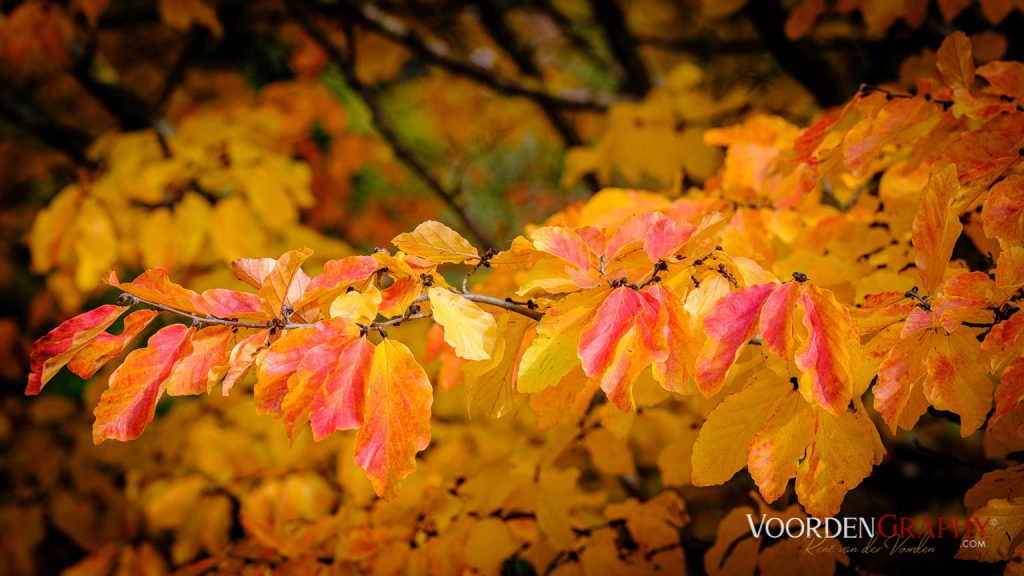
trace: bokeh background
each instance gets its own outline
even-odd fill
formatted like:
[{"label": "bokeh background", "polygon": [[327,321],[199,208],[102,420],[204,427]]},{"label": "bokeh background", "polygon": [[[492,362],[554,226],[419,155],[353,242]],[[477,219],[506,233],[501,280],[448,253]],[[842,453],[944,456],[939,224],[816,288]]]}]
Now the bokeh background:
[{"label": "bokeh background", "polygon": [[[1024,52],[1024,14],[1010,1],[560,0],[331,1],[300,0],[4,0],[0,2],[0,463],[0,573],[157,574],[190,565],[192,572],[335,569],[326,558],[336,546],[383,546],[384,534],[336,536],[356,519],[338,519],[339,501],[373,500],[351,459],[351,435],[313,444],[307,434],[290,446],[279,423],[256,416],[248,395],[166,400],[144,438],[129,444],[91,445],[91,413],[110,369],[87,382],[63,372],[40,398],[22,398],[31,342],[65,318],[117,296],[100,282],[107,269],[128,279],[148,267],[164,267],[191,289],[236,286],[227,263],[239,257],[272,256],[299,245],[314,248],[313,270],[327,259],[371,251],[427,219],[444,221],[481,247],[504,247],[527,226],[587,199],[603,186],[635,187],[677,195],[713,176],[723,160],[722,148],[704,142],[704,131],[767,113],[799,126],[854,96],[862,82],[907,90],[923,75],[934,74],[935,49],[954,28],[968,32],[978,61],[1019,60]],[[962,494],[994,465],[980,435],[961,441],[956,425],[933,413],[914,431],[889,440],[886,462],[845,501],[844,514],[962,515]],[[405,488],[406,494],[432,494],[440,480],[475,470],[472,456],[513,427],[527,445],[491,451],[484,461],[497,463],[554,441],[530,428],[531,417],[467,423],[456,367],[430,355],[427,327],[408,327],[407,339],[444,386],[435,406],[435,450]],[[688,568],[699,574],[719,520],[736,504],[754,505],[745,471],[724,487],[698,490],[680,483],[690,520],[684,531]],[[669,440],[650,432],[634,440],[636,490],[660,479],[650,463]],[[857,555],[846,569],[894,573],[907,558]],[[939,542],[940,552],[913,559],[914,570],[944,572],[956,542]],[[545,571],[507,551],[508,560],[489,568],[520,575]],[[400,522],[414,525],[433,512],[409,495]],[[600,483],[617,474],[598,465],[587,482]]]}]

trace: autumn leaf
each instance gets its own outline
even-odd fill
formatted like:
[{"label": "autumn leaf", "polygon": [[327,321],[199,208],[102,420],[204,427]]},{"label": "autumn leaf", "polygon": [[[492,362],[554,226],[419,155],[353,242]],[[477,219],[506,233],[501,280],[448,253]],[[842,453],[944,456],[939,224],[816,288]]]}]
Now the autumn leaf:
[{"label": "autumn leaf", "polygon": [[420,257],[434,263],[461,263],[479,259],[479,253],[467,240],[450,228],[436,221],[426,221],[418,226],[411,232],[400,234],[391,241],[395,246],[408,254]]},{"label": "autumn leaf", "polygon": [[1013,498],[998,498],[990,500],[985,505],[974,511],[973,517],[988,519],[989,524],[985,529],[983,540],[986,545],[977,547],[963,547],[958,550],[955,558],[992,562],[1010,559],[1011,554],[1021,554],[1020,536],[1024,531],[1024,497]]},{"label": "autumn leaf", "polygon": [[56,327],[34,344],[30,360],[30,374],[25,394],[32,395],[38,394],[49,380],[78,353],[103,333],[106,328],[119,318],[127,308],[122,306],[105,305],[75,317]]},{"label": "autumn leaf", "polygon": [[752,384],[729,396],[708,416],[694,445],[692,458],[693,472],[693,485],[698,486],[710,486],[724,483],[745,466],[748,458],[748,448],[771,414],[790,397],[795,397],[792,384],[779,377],[764,376],[756,379]]},{"label": "autumn leaf", "polygon": [[942,282],[954,245],[962,230],[958,214],[954,208],[959,188],[956,165],[949,165],[931,176],[921,196],[921,202],[913,223],[913,242],[918,273],[921,279],[923,291],[930,294]]},{"label": "autumn leaf", "polygon": [[796,352],[795,362],[803,372],[800,383],[801,394],[810,401],[823,407],[834,415],[844,413],[853,393],[853,350],[859,347],[859,336],[847,308],[838,303],[832,293],[809,284],[801,294],[801,303],[804,310],[803,322],[807,335]]},{"label": "autumn leaf", "polygon": [[601,387],[613,403],[623,410],[632,411],[635,407],[632,391],[633,383],[642,371],[652,363],[665,361],[669,354],[666,342],[665,330],[666,318],[659,301],[647,292],[634,290],[628,287],[619,287],[612,291],[597,309],[593,317],[580,333],[578,352],[585,373],[590,377],[598,379]]},{"label": "autumn leaf", "polygon": [[430,439],[430,411],[432,400],[432,390],[426,375],[406,346],[391,339],[385,339],[375,350],[368,380],[364,421],[356,436],[355,459],[366,472],[378,496],[392,499],[397,493],[398,483],[416,469],[415,454],[427,447]]},{"label": "autumn leaf", "polygon": [[263,279],[259,287],[259,292],[267,312],[272,318],[280,315],[285,306],[292,306],[299,301],[311,281],[300,268],[302,264],[313,252],[308,249],[289,251],[280,257]]},{"label": "autumn leaf", "polygon": [[837,513],[846,493],[854,488],[870,475],[873,466],[881,463],[885,452],[876,428],[859,401],[855,401],[853,410],[844,412],[838,416],[818,410],[813,439],[806,456],[801,462],[796,478],[796,493],[801,503],[809,513],[818,516],[831,516]]},{"label": "autumn leaf", "polygon": [[189,334],[187,348],[191,351],[181,357],[174,366],[166,381],[166,393],[171,396],[208,393],[215,381],[211,376],[217,366],[227,362],[233,335],[231,326],[210,326]]},{"label": "autumn leaf", "polygon": [[519,365],[517,381],[517,389],[524,393],[535,393],[557,384],[576,367],[581,364],[577,352],[581,331],[590,321],[597,306],[601,304],[607,296],[608,292],[602,288],[570,295],[546,310],[545,314],[536,327],[536,337],[524,353]]},{"label": "autumn leaf", "polygon": [[457,355],[467,360],[489,360],[494,349],[497,331],[497,325],[493,315],[481,309],[478,305],[451,291],[440,287],[431,287],[428,291],[434,319],[444,327],[445,341],[454,348]]},{"label": "autumn leaf", "polygon": [[[282,403],[294,385],[290,383],[304,361],[307,354],[316,347],[327,344],[339,348],[342,343],[356,337],[359,329],[346,318],[338,318],[317,323],[312,326],[289,331],[270,345],[259,367],[256,385],[254,389],[257,411],[278,415],[282,413]],[[321,357],[312,364],[307,366],[307,378],[312,377],[308,372],[321,374],[325,358]],[[311,394],[319,384],[313,384],[311,390],[306,390],[305,394]],[[309,401],[307,395],[306,406]],[[292,418],[298,416],[293,413]]]},{"label": "autumn leaf", "polygon": [[[321,385],[315,391],[309,407],[309,417],[312,427],[314,440],[319,441],[336,431],[358,428],[362,424],[364,407],[366,396],[366,384],[369,377],[373,356],[373,345],[364,338],[358,338],[343,347],[336,357],[332,358],[334,365],[329,367]],[[289,403],[286,395],[285,404]]]},{"label": "autumn leaf", "polygon": [[160,268],[147,270],[129,283],[120,283],[116,274],[111,271],[104,281],[109,285],[115,287],[128,294],[155,304],[169,307],[182,312],[205,315],[209,313],[206,302],[201,295],[170,280],[167,270]]},{"label": "autumn leaf", "polygon": [[468,388],[468,400],[470,416],[476,411],[480,411],[489,418],[500,418],[509,412],[513,406],[515,366],[526,331],[534,324],[531,320],[513,313],[504,313],[498,321],[496,343],[490,359],[466,363],[463,369]]},{"label": "autumn leaf", "polygon": [[947,85],[956,90],[969,90],[974,80],[975,74],[975,68],[972,53],[971,41],[964,32],[956,31],[945,38],[937,53],[937,67]]},{"label": "autumn leaf", "polygon": [[123,353],[136,336],[141,333],[158,314],[155,310],[138,310],[125,317],[122,332],[116,335],[104,332],[99,335],[76,353],[67,364],[68,368],[77,375],[86,379],[90,378],[107,362]]},{"label": "autumn leaf", "polygon": [[710,396],[718,392],[724,383],[727,371],[733,364],[740,349],[756,332],[759,314],[762,305],[775,288],[776,284],[760,284],[735,290],[724,296],[704,318],[704,328],[708,338],[705,342],[697,358],[696,377],[698,389],[706,396]]},{"label": "autumn leaf", "polygon": [[538,250],[557,257],[579,270],[586,270],[590,269],[591,255],[590,250],[584,241],[574,230],[563,227],[544,227],[536,230],[530,234],[534,247]]},{"label": "autumn leaf", "polygon": [[189,339],[194,330],[181,324],[174,324],[161,329],[149,339],[146,347],[132,351],[111,376],[109,386],[102,394],[94,412],[96,419],[93,429],[93,441],[98,444],[109,438],[125,441],[137,438],[154,416],[157,402],[165,390],[166,382],[179,358],[188,351]]}]

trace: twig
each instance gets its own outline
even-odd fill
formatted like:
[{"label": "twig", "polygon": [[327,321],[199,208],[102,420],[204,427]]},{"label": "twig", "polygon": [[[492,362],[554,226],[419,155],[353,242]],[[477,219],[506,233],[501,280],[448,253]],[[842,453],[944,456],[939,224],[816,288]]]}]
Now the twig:
[{"label": "twig", "polygon": [[400,160],[427,185],[431,192],[446,204],[462,222],[467,231],[487,248],[495,248],[495,242],[471,216],[460,201],[460,191],[447,188],[432,174],[427,166],[399,136],[384,113],[371,90],[360,81],[355,71],[354,53],[346,56],[314,23],[297,0],[288,0],[287,4],[294,18],[308,35],[324,50],[330,60],[339,68],[346,82],[367,106],[376,129],[384,141],[389,145],[396,157]]}]

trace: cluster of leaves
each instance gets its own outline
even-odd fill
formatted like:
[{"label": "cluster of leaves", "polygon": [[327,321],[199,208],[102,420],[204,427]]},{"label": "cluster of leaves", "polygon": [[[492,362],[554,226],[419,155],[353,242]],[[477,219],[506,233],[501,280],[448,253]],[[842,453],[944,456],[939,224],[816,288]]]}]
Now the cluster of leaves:
[{"label": "cluster of leaves", "polygon": [[[313,278],[300,269],[310,250],[293,250],[276,259],[237,259],[232,268],[254,291],[212,289],[199,293],[171,282],[165,269],[152,269],[127,284],[110,275],[106,282],[125,293],[123,305],[106,305],[73,318],[35,343],[28,392],[34,395],[64,366],[85,377],[119,354],[163,310],[192,321],[163,327],[113,371],[96,407],[93,440],[137,438],[153,418],[160,395],[203,394],[219,383],[226,394],[251,371],[256,411],[280,418],[292,439],[308,424],[315,440],[356,428],[351,453],[379,497],[400,503],[399,481],[416,477],[417,455],[431,443],[434,387],[410,348],[390,333],[397,325],[432,316],[431,354],[441,358],[440,385],[448,389],[464,381],[469,408],[500,418],[527,401],[542,432],[571,416],[588,420],[599,388],[610,402],[608,409],[631,415],[672,395],[693,398],[706,420],[675,440],[672,455],[691,454],[692,469],[673,472],[697,486],[720,485],[746,466],[766,503],[778,500],[793,477],[798,500],[809,514],[833,515],[886,451],[868,409],[871,404],[891,432],[912,427],[928,407],[957,416],[963,437],[983,427],[1008,452],[1020,450],[1024,395],[1023,316],[1018,314],[1024,281],[1022,145],[1024,64],[994,62],[976,70],[967,36],[955,32],[938,51],[936,78],[921,77],[910,94],[867,86],[847,105],[827,113],[805,130],[773,117],[755,117],[738,126],[707,132],[706,142],[726,147],[724,165],[705,185],[674,200],[659,194],[610,188],[517,237],[506,251],[482,253],[455,231],[433,220],[393,239],[396,250],[332,260]],[[670,541],[629,523],[661,518],[675,527],[684,521],[671,495],[605,512],[604,522],[624,519],[648,562]],[[517,506],[561,554],[587,565],[586,553],[572,550],[572,531],[552,527],[538,504]],[[968,497],[1000,517],[1020,517],[1015,488]],[[976,558],[1003,561],[1019,553],[1020,522],[1007,522],[1004,544]],[[614,466],[614,429],[591,443],[593,460]],[[544,485],[536,494],[565,503],[577,480],[568,468],[562,489]],[[986,255],[967,262],[952,259],[959,244]],[[134,305],[121,334],[105,330]],[[496,537],[507,525],[492,521],[481,538]],[[543,469],[523,475],[526,482],[545,482]],[[474,273],[492,272],[469,288]]]}]

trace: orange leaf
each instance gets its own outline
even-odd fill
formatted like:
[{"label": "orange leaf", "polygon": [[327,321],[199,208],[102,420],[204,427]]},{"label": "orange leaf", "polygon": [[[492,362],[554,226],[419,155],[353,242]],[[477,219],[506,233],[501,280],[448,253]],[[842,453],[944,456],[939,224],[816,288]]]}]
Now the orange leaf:
[{"label": "orange leaf", "polygon": [[668,354],[664,360],[655,362],[653,368],[653,377],[667,390],[681,394],[688,394],[694,391],[690,379],[693,368],[693,360],[699,351],[701,342],[695,337],[690,328],[691,324],[689,315],[678,296],[657,283],[648,289],[651,296],[659,302],[666,318],[665,332],[668,350]]},{"label": "orange leaf", "polygon": [[812,285],[806,285],[800,300],[804,309],[803,323],[808,335],[795,354],[795,362],[804,372],[801,377],[800,391],[808,401],[820,405],[836,416],[845,412],[853,393],[852,349],[859,348],[859,335],[846,307],[837,302],[832,292]]},{"label": "orange leaf", "polygon": [[937,60],[936,65],[946,84],[955,90],[969,90],[975,76],[975,68],[972,53],[972,46],[969,38],[962,32],[956,31],[945,38],[937,53]]},{"label": "orange leaf", "polygon": [[354,334],[342,334],[322,343],[309,348],[300,361],[295,372],[287,381],[288,390],[281,402],[281,415],[290,439],[294,438],[297,426],[300,422],[302,416],[309,410],[314,397],[321,389],[332,384],[333,379],[342,379],[341,386],[349,392],[349,397],[338,400],[349,400],[349,405],[343,407],[356,417],[361,416],[362,400],[358,395],[365,392],[365,379],[369,366],[368,362],[344,365],[345,360],[369,360],[369,349],[367,348],[363,358],[355,357],[346,357],[345,351],[362,340],[367,347],[373,347],[362,338],[353,338]]},{"label": "orange leaf", "polygon": [[310,321],[314,321],[321,307],[330,303],[348,287],[368,280],[379,268],[378,262],[373,257],[365,256],[352,256],[340,259],[327,261],[324,265],[323,272],[312,279],[302,296],[294,305],[295,312]]},{"label": "orange leaf", "polygon": [[1021,245],[1024,240],[1024,176],[1015,174],[1009,176],[991,188],[982,208],[982,220],[986,236],[997,238],[1003,248],[1014,245]]},{"label": "orange leaf", "polygon": [[355,429],[362,424],[367,382],[372,362],[374,347],[366,338],[357,338],[345,346],[334,359],[335,365],[322,384],[315,392],[309,410],[314,440],[319,441],[338,430]]},{"label": "orange leaf", "polygon": [[189,338],[189,347],[191,352],[186,355],[175,365],[167,379],[166,390],[169,396],[187,395],[207,393],[213,384],[210,375],[215,366],[223,364],[227,361],[230,350],[230,343],[233,335],[232,328],[228,326],[211,326],[192,333]]},{"label": "orange leaf", "polygon": [[162,305],[192,314],[207,315],[209,312],[203,299],[199,294],[169,280],[167,271],[161,267],[147,270],[128,284],[120,283],[115,273],[110,272],[105,280],[107,284],[146,301]]},{"label": "orange leaf", "polygon": [[306,354],[314,347],[339,339],[345,341],[355,337],[358,329],[345,318],[338,318],[320,322],[310,327],[300,328],[288,331],[269,347],[260,367],[254,393],[258,413],[281,414],[282,402],[290,388],[289,381],[297,371]]},{"label": "orange leaf", "polygon": [[356,436],[355,447],[355,460],[366,472],[377,494],[387,500],[396,496],[398,483],[416,469],[415,453],[426,448],[430,440],[430,419],[432,399],[432,389],[425,373],[406,346],[391,339],[386,339],[375,348],[368,382],[364,421]]},{"label": "orange leaf", "polygon": [[279,258],[259,289],[266,311],[273,316],[278,316],[282,311],[284,306],[291,306],[299,300],[305,291],[310,281],[308,276],[300,269],[303,262],[312,254],[312,250],[304,248],[299,250],[292,250],[284,254]]},{"label": "orange leaf", "polygon": [[768,350],[785,358],[792,358],[795,344],[794,327],[794,308],[802,293],[800,284],[796,282],[786,282],[773,291],[765,300],[760,314],[759,328],[763,343]]},{"label": "orange leaf", "polygon": [[1001,375],[999,384],[995,394],[995,410],[988,424],[989,431],[999,419],[1015,411],[1024,399],[1024,358],[1017,358]]},{"label": "orange leaf", "polygon": [[187,351],[189,337],[194,330],[182,324],[174,324],[161,329],[149,339],[146,347],[135,350],[129,354],[122,365],[117,368],[111,376],[109,386],[102,394],[94,412],[93,441],[98,444],[109,438],[125,441],[137,438],[154,416],[157,402],[164,391],[166,380],[182,353]]},{"label": "orange leaf", "polygon": [[930,294],[942,281],[956,241],[962,230],[959,215],[953,205],[959,191],[956,165],[948,165],[940,171],[933,173],[922,193],[920,206],[913,222],[912,240],[915,251],[915,259],[918,272],[923,284],[924,293]]},{"label": "orange leaf", "polygon": [[218,288],[206,290],[202,293],[202,299],[211,315],[220,318],[236,318],[240,320],[267,320],[268,316],[258,295],[246,292]]},{"label": "orange leaf", "polygon": [[222,384],[222,395],[227,396],[235,384],[247,374],[254,363],[258,353],[265,345],[270,335],[267,329],[257,331],[236,344],[229,356],[226,374]]},{"label": "orange leaf", "polygon": [[588,270],[590,267],[591,253],[583,239],[572,229],[561,227],[545,227],[535,230],[531,235],[535,249],[554,255],[580,270]]},{"label": "orange leaf", "polygon": [[686,222],[679,223],[669,218],[663,218],[655,222],[650,228],[644,241],[644,249],[651,261],[656,262],[672,255],[684,245],[696,231],[696,227]]},{"label": "orange leaf", "polygon": [[601,386],[611,401],[622,410],[631,411],[635,408],[632,392],[633,383],[642,371],[652,363],[665,361],[668,356],[665,334],[666,317],[658,300],[646,292],[639,292],[627,287],[619,287],[612,291],[597,310],[592,319],[583,329],[580,335],[578,353],[585,373],[590,377],[599,379]]},{"label": "orange leaf", "polygon": [[25,394],[37,395],[49,380],[80,351],[101,334],[125,311],[127,307],[111,305],[105,305],[72,318],[55,328],[34,343],[30,358],[30,374]]},{"label": "orange leaf", "polygon": [[925,396],[935,409],[953,411],[961,417],[961,436],[966,437],[981,427],[992,405],[993,385],[989,378],[986,364],[981,357],[980,346],[976,339],[960,330],[946,337],[937,338],[926,360],[928,376],[924,385]]},{"label": "orange leaf", "polygon": [[718,392],[724,383],[727,372],[735,361],[740,349],[755,333],[760,310],[762,305],[777,285],[771,283],[750,286],[733,291],[722,297],[705,317],[704,328],[708,338],[705,342],[697,358],[696,377],[698,388],[704,396],[711,396]]},{"label": "orange leaf", "polygon": [[925,362],[928,340],[922,334],[914,337],[898,340],[883,359],[878,370],[878,380],[872,390],[874,397],[874,406],[894,435],[898,427],[911,429],[928,406],[921,384],[927,372]]},{"label": "orange leaf", "polygon": [[977,74],[986,79],[997,94],[1015,99],[1024,98],[1024,63],[998,61],[989,63],[977,69]]},{"label": "orange leaf", "polygon": [[124,321],[124,327],[121,333],[116,335],[104,332],[100,334],[91,342],[77,353],[68,364],[68,368],[82,378],[90,378],[108,361],[120,355],[134,338],[145,329],[148,325],[159,313],[154,310],[139,310],[128,315]]},{"label": "orange leaf", "polygon": [[941,325],[947,332],[951,332],[963,322],[976,313],[984,309],[988,304],[988,293],[995,283],[983,272],[972,272],[959,274],[948,279],[944,285],[941,293],[934,301],[931,306],[933,315],[938,318]]}]

